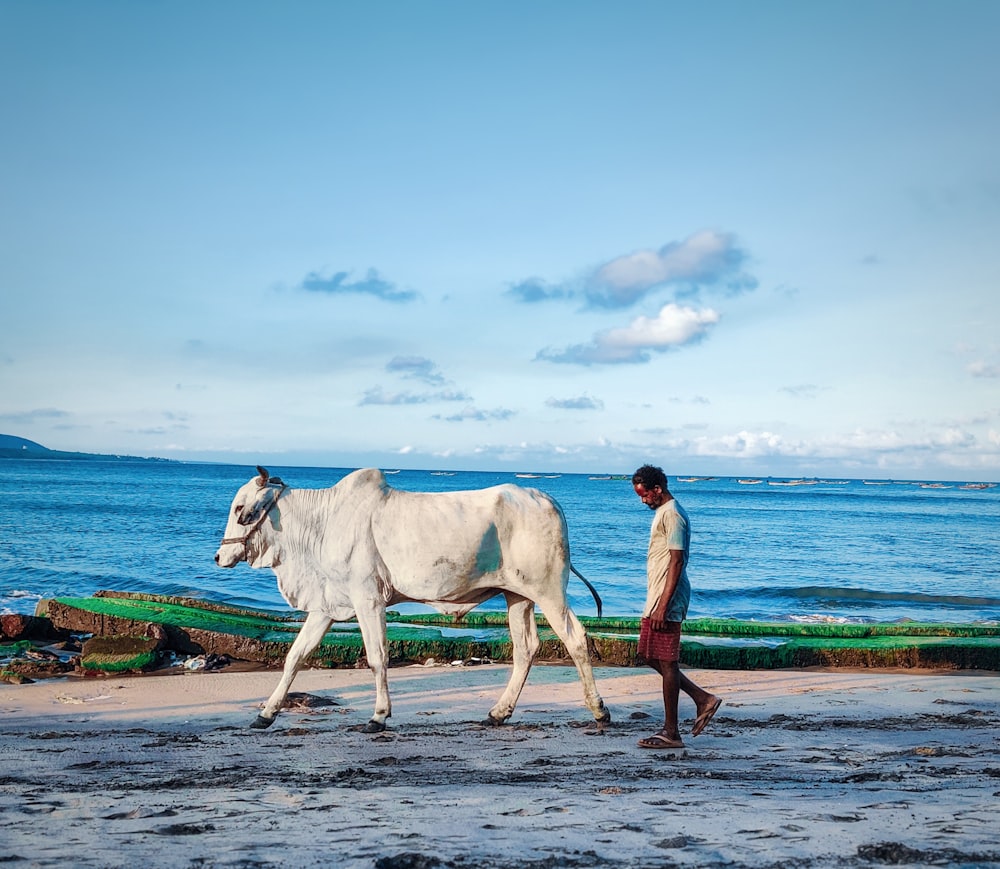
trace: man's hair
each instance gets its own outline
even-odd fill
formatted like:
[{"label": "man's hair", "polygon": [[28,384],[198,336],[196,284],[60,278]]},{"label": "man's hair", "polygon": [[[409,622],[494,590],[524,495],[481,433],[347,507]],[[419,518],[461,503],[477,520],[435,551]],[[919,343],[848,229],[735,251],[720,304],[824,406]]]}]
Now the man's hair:
[{"label": "man's hair", "polygon": [[632,486],[641,485],[648,490],[659,487],[664,491],[668,491],[668,483],[667,478],[663,470],[659,467],[647,464],[637,469],[632,478]]}]

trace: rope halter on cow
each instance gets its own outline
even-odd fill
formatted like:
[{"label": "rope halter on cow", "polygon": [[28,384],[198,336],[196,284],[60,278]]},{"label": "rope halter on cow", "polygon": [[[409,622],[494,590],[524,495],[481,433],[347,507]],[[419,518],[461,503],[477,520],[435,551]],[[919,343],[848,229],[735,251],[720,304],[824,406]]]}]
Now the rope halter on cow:
[{"label": "rope halter on cow", "polygon": [[[250,540],[259,530],[277,504],[279,499],[288,487],[276,477],[271,481],[281,486],[271,501],[252,525],[241,537],[224,538],[219,545],[235,544],[239,543],[243,545],[243,554],[241,559],[250,563]],[[267,484],[262,482],[261,487]]]}]

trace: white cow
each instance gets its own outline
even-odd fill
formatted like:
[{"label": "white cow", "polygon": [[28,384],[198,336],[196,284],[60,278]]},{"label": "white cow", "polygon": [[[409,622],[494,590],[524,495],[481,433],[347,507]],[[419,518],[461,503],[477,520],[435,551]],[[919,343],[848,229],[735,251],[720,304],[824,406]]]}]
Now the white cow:
[{"label": "white cow", "polygon": [[387,674],[386,606],[405,601],[426,602],[442,612],[462,616],[499,592],[506,598],[513,649],[513,670],[506,689],[489,713],[489,723],[501,724],[511,717],[540,643],[533,612],[536,603],[573,658],[583,686],[585,703],[599,722],[611,720],[595,685],[584,628],[567,605],[566,590],[570,565],[566,520],[558,504],[543,492],[508,484],[480,490],[437,493],[416,493],[392,489],[379,469],[355,470],[331,488],[319,490],[291,489],[258,466],[259,475],[240,488],[233,501],[224,538],[214,560],[227,569],[244,560],[252,568],[270,567],[276,574],[280,592],[291,606],[308,615],[287,655],[281,680],[252,726],[264,729],[273,723],[296,674],[335,620],[357,619],[376,686],[376,708],[365,732],[382,731],[391,712]]}]

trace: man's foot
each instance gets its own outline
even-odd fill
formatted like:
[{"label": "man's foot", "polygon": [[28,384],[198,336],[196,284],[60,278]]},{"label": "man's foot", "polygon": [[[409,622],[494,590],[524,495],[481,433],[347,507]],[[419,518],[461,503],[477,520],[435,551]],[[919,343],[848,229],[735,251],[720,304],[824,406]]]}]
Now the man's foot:
[{"label": "man's foot", "polygon": [[669,737],[665,732],[661,731],[648,737],[638,740],[638,746],[645,749],[677,749],[685,747],[683,741],[678,738],[676,739]]},{"label": "man's foot", "polygon": [[723,702],[721,698],[711,696],[709,702],[698,708],[698,713],[691,731],[692,738],[699,735],[713,718]]}]

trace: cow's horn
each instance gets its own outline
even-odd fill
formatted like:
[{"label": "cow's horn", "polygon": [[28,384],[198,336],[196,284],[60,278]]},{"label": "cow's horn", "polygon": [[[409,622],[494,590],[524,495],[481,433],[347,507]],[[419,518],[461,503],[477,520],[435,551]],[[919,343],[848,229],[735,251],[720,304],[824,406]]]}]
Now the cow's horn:
[{"label": "cow's horn", "polygon": [[257,466],[257,470],[260,476],[258,482],[258,486],[261,487],[265,486],[268,482],[269,478],[269,474],[267,470],[261,466]]}]

